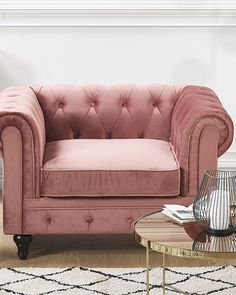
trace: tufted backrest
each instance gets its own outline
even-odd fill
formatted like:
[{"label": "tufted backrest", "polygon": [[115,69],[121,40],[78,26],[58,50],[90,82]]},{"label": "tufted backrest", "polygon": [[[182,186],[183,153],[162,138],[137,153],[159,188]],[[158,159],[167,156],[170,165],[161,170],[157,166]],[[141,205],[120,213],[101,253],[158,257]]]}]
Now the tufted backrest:
[{"label": "tufted backrest", "polygon": [[173,109],[179,95],[180,88],[172,86],[158,85],[148,85],[144,86],[128,85],[107,86],[95,85],[78,86],[64,85],[32,87],[36,94],[44,114],[46,127],[46,134],[47,142],[64,139],[83,138],[99,139],[112,138],[147,138],[168,141],[170,136],[171,117]]}]

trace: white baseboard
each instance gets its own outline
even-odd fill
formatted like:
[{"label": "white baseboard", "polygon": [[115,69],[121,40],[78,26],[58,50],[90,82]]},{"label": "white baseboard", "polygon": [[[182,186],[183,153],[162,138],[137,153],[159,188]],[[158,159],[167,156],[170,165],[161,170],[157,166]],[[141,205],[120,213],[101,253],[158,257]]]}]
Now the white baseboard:
[{"label": "white baseboard", "polygon": [[[218,168],[221,169],[236,170],[236,151],[232,151],[230,152],[226,152],[223,156],[219,158],[218,163]],[[3,171],[2,167],[3,167],[2,163],[2,159],[0,159],[0,188],[2,187],[3,177]]]},{"label": "white baseboard", "polygon": [[143,1],[139,2],[119,1],[113,2],[109,1],[79,2],[80,3],[64,1],[60,3],[35,1],[31,3],[22,1],[8,1],[4,4],[0,4],[0,27],[95,27],[141,27],[172,26],[228,26],[236,26],[236,3],[231,1],[194,1],[173,1],[169,3],[166,1]]},{"label": "white baseboard", "polygon": [[73,9],[71,10],[78,9],[181,9],[234,9],[236,5],[235,0],[181,0],[127,0],[62,0],[58,1],[52,0],[6,0],[0,2],[0,8],[11,9]]}]

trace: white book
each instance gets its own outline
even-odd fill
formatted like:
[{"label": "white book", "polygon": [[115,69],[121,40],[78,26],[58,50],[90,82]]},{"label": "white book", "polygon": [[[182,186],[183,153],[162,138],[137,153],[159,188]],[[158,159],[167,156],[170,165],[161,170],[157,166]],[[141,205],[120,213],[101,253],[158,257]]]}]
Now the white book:
[{"label": "white book", "polygon": [[194,207],[191,205],[187,207],[180,205],[165,204],[162,213],[171,218],[177,222],[181,224],[193,223],[195,220],[192,207]]}]

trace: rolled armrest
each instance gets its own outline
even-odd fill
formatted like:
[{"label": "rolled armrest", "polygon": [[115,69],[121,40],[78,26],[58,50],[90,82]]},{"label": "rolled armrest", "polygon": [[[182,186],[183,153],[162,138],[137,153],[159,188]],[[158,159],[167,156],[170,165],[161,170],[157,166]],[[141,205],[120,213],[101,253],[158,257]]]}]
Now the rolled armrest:
[{"label": "rolled armrest", "polygon": [[44,116],[36,96],[30,87],[12,87],[4,90],[0,93],[0,118],[1,150],[3,155],[4,165],[4,193],[7,194],[10,186],[13,186],[18,181],[12,177],[18,171],[19,177],[22,177],[22,198],[34,198],[40,195],[40,169],[42,164],[45,142],[45,135]]},{"label": "rolled armrest", "polygon": [[181,91],[178,99],[173,111],[171,126],[171,141],[181,168],[181,193],[185,196],[195,196],[201,180],[204,169],[213,169],[217,168],[217,158],[227,150],[231,144],[233,139],[233,124],[231,119],[223,107],[215,93],[210,88],[195,86],[186,86]]}]

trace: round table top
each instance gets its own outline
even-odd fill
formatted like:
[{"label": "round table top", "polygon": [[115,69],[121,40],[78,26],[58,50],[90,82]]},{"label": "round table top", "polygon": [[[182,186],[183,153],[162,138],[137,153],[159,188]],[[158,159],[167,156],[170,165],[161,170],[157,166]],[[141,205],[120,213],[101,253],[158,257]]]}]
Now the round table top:
[{"label": "round table top", "polygon": [[220,237],[207,234],[199,224],[195,223],[184,225],[179,225],[159,211],[147,215],[140,218],[135,222],[134,227],[135,238],[138,243],[155,251],[181,257],[198,257],[221,258],[236,258],[236,233],[226,236]]}]

